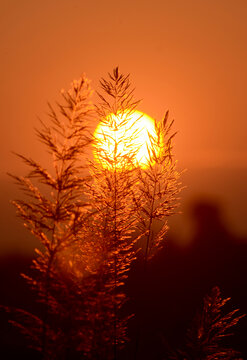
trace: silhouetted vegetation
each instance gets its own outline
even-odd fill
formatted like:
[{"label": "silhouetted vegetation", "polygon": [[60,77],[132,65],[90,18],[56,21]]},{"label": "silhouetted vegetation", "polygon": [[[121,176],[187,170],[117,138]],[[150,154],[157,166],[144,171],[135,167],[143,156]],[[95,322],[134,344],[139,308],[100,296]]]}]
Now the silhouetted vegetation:
[{"label": "silhouetted vegetation", "polygon": [[[191,321],[197,311],[196,319],[200,318],[203,308],[202,299],[206,293],[211,294],[210,288],[217,284],[222,288],[223,299],[231,294],[232,301],[228,301],[222,308],[221,315],[226,315],[231,312],[235,306],[240,307],[241,314],[246,313],[246,264],[245,260],[246,248],[245,239],[239,239],[228,231],[222,217],[222,210],[217,204],[207,201],[198,199],[190,213],[194,217],[187,220],[195,223],[195,232],[190,246],[183,248],[178,247],[175,240],[168,234],[165,247],[149,262],[147,277],[145,281],[144,298],[138,285],[143,274],[143,263],[140,256],[132,265],[125,289],[129,301],[126,305],[125,313],[136,313],[143,318],[143,330],[138,359],[169,359],[171,353],[180,349],[187,352],[185,335],[188,328],[196,330],[198,322]],[[24,281],[18,274],[22,272],[27,272],[31,259],[17,256],[1,257],[0,268],[1,303],[12,307],[17,306],[40,315],[40,307],[35,302],[34,295]],[[1,312],[1,358],[10,360],[20,356],[26,359],[41,359],[36,351],[28,348],[28,342],[23,339],[14,328],[7,324],[7,319],[11,315]],[[230,331],[235,336],[228,336],[219,341],[219,345],[242,352],[239,358],[245,359],[247,354],[246,343],[246,318],[240,320],[240,323]],[[130,320],[128,333],[130,340],[122,351],[118,353],[118,359],[130,359],[134,358],[136,342],[136,316]],[[214,251],[217,247],[221,249],[221,255],[220,259],[215,258]],[[211,251],[206,252],[204,242],[208,242]],[[217,236],[211,236],[213,228]],[[208,223],[207,228],[201,224]],[[71,359],[78,359],[74,355]],[[216,220],[214,213],[218,215]]]},{"label": "silhouetted vegetation", "polygon": [[209,295],[204,298],[204,304],[202,309],[197,315],[188,330],[187,329],[186,343],[183,350],[179,350],[170,355],[169,358],[176,360],[203,359],[207,360],[220,359],[236,359],[240,360],[240,354],[225,343],[224,341],[226,337],[231,335],[232,327],[236,325],[243,315],[237,315],[238,309],[225,313],[222,309],[226,303],[230,300],[230,298],[222,299],[219,288],[218,287],[214,287]]},{"label": "silhouetted vegetation", "polygon": [[[117,358],[119,350],[127,339],[127,320],[133,314],[123,315],[123,306],[127,300],[124,288],[131,264],[137,255],[138,247],[136,243],[141,238],[145,243],[145,264],[161,245],[167,230],[166,218],[174,213],[180,188],[178,181],[179,176],[172,154],[172,139],[174,135],[170,133],[172,124],[168,120],[168,112],[162,122],[155,121],[156,136],[149,135],[150,145],[146,145],[148,152],[147,167],[142,169],[138,166],[135,156],[138,150],[135,140],[136,133],[126,139],[124,130],[138,103],[134,99],[128,75],[124,77],[116,68],[107,80],[101,80],[102,91],[99,95],[100,101],[97,105],[92,105],[89,99],[91,90],[85,77],[73,82],[71,90],[62,92],[64,104],[58,104],[58,112],[50,105],[50,121],[42,124],[41,130],[37,130],[38,137],[50,152],[53,162],[53,172],[49,172],[46,167],[27,157],[18,155],[31,170],[25,177],[11,175],[26,196],[23,200],[16,200],[14,203],[27,228],[40,240],[41,248],[36,250],[36,257],[33,261],[33,276],[23,275],[34,291],[37,299],[41,304],[40,314],[18,309],[12,310],[17,320],[13,321],[30,340],[31,346],[41,354],[43,359],[75,359],[79,358],[106,359]],[[112,130],[111,134],[103,134],[103,139],[95,137],[90,133],[88,124],[94,119],[106,125]],[[91,161],[86,160],[85,152],[89,150],[92,142],[96,157]],[[109,142],[113,143],[113,150],[105,147]],[[116,137],[118,130],[123,135]],[[128,150],[119,152],[120,147]]]}]

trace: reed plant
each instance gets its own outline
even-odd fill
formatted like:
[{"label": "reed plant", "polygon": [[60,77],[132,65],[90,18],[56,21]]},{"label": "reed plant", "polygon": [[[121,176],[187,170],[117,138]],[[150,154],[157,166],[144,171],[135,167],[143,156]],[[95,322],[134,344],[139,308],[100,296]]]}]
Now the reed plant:
[{"label": "reed plant", "polygon": [[215,286],[211,291],[204,299],[203,305],[196,315],[187,331],[184,347],[170,353],[167,357],[172,360],[188,360],[192,359],[211,360],[243,360],[241,354],[237,351],[228,343],[230,338],[233,334],[233,329],[245,315],[239,314],[239,309],[235,309],[230,311],[225,310],[225,307],[231,298],[222,298],[221,292],[218,286]]},{"label": "reed plant", "polygon": [[[173,139],[172,124],[168,120],[168,112],[162,122],[155,121],[156,137],[149,133],[148,156],[146,168],[139,166],[136,157],[139,147],[137,140],[138,130],[133,130],[131,136],[126,136],[126,126],[132,128],[131,119],[139,102],[135,100],[129,76],[121,74],[116,67],[107,79],[101,79],[101,90],[98,94],[99,101],[93,105],[90,99],[91,89],[88,81],[84,76],[72,83],[70,90],[62,92],[63,102],[55,108],[50,105],[49,119],[45,122],[41,121],[41,129],[37,130],[38,137],[48,150],[51,156],[52,172],[29,157],[18,155],[30,169],[25,177],[11,175],[26,197],[13,202],[25,225],[41,243],[33,262],[34,276],[23,275],[35,292],[37,300],[42,304],[41,316],[15,309],[16,323],[26,335],[32,338],[31,343],[42,355],[42,359],[117,359],[119,350],[127,341],[127,323],[130,316],[122,316],[122,310],[127,299],[124,287],[132,263],[137,256],[139,244],[144,243],[145,267],[148,261],[162,245],[167,229],[167,217],[173,214],[177,206],[180,189],[179,176],[173,156],[172,143]],[[97,136],[90,130],[96,121],[112,131]],[[88,159],[89,151],[94,154],[94,158]],[[23,320],[18,322],[18,315]]]}]

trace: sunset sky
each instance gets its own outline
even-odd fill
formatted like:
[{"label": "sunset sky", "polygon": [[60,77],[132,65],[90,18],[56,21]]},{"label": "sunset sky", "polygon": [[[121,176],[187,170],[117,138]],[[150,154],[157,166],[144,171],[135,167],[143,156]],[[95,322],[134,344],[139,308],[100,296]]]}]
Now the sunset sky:
[{"label": "sunset sky", "polygon": [[[46,119],[47,101],[54,103],[59,99],[60,88],[68,88],[72,80],[78,78],[83,72],[92,82],[92,87],[97,89],[99,80],[118,65],[121,72],[130,74],[136,97],[143,99],[138,109],[159,120],[168,108],[175,121],[174,130],[178,130],[175,146],[175,154],[181,168],[189,169],[184,177],[189,190],[185,191],[184,198],[194,195],[212,195],[225,202],[232,221],[242,234],[247,230],[245,209],[247,198],[245,183],[247,179],[247,108],[246,103],[247,65],[247,0],[165,0],[141,1],[130,0],[120,1],[46,0],[41,1],[25,0],[0,0],[1,74],[0,95],[1,137],[1,168],[2,218],[5,224],[4,233],[7,237],[9,224],[16,222],[8,200],[13,199],[13,188],[5,172],[25,174],[24,166],[10,152],[15,151],[46,162],[48,157],[34,135],[34,128],[38,126],[37,116]],[[15,242],[5,237],[0,245],[0,250]]]}]

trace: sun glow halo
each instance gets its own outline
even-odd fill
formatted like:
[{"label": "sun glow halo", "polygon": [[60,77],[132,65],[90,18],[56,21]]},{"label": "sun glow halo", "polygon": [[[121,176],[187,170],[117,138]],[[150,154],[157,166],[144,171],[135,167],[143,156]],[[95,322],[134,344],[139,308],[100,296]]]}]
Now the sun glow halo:
[{"label": "sun glow halo", "polygon": [[[110,114],[107,119],[99,124],[94,132],[94,136],[96,140],[94,155],[96,160],[100,161],[103,167],[108,168],[110,167],[109,162],[104,160],[106,157],[113,161],[117,153],[120,159],[117,165],[117,168],[122,167],[126,156],[132,152],[135,151],[134,160],[135,166],[139,166],[142,168],[148,168],[150,161],[150,153],[154,150],[157,156],[160,150],[157,145],[154,145],[157,139],[157,134],[155,128],[155,124],[154,119],[142,112],[136,110],[132,114],[124,113],[118,115]],[[151,139],[152,137],[154,140],[153,145]]]}]

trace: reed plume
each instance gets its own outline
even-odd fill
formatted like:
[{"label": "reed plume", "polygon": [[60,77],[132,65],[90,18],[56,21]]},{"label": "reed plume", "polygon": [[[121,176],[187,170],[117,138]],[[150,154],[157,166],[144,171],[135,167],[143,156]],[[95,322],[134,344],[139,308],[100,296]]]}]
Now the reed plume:
[{"label": "reed plume", "polygon": [[[91,88],[87,79],[83,77],[73,82],[70,90],[62,92],[64,104],[59,104],[56,110],[50,105],[49,122],[41,122],[41,129],[37,131],[38,137],[51,154],[53,171],[49,171],[34,160],[22,155],[18,155],[30,169],[26,177],[11,175],[21,189],[28,197],[14,202],[19,215],[29,230],[39,239],[41,246],[36,251],[36,257],[33,263],[34,277],[23,275],[36,292],[37,299],[42,305],[42,315],[38,316],[19,310],[14,311],[17,317],[16,323],[26,335],[32,338],[32,344],[42,355],[43,359],[71,359],[81,357],[88,359],[116,359],[119,350],[127,340],[127,323],[130,316],[122,316],[123,307],[127,299],[124,287],[132,263],[137,255],[137,242],[141,238],[146,240],[145,251],[145,263],[161,245],[167,230],[167,217],[175,212],[180,185],[178,181],[179,175],[172,154],[172,140],[174,135],[170,134],[172,123],[168,123],[168,112],[162,122],[155,121],[156,136],[149,134],[148,156],[146,169],[141,167],[136,156],[140,146],[137,140],[139,130],[134,128],[133,115],[139,102],[135,100],[129,77],[121,74],[116,67],[108,78],[101,80],[101,90],[98,94],[99,101],[95,106],[90,103]],[[94,135],[90,132],[91,122],[96,121],[111,132],[102,131],[100,136]],[[87,155],[91,150],[94,154],[93,160],[87,160]],[[127,135],[126,127],[134,130]],[[160,223],[157,231],[156,224]]]},{"label": "reed plume", "polygon": [[[23,200],[13,201],[19,215],[23,220],[25,225],[40,242],[40,249],[36,249],[36,256],[32,266],[35,270],[35,277],[24,276],[36,292],[38,300],[43,304],[41,318],[26,313],[27,326],[20,325],[25,333],[28,329],[33,339],[33,346],[42,353],[44,359],[63,359],[70,349],[80,347],[85,339],[78,339],[78,333],[83,334],[79,324],[85,321],[85,316],[83,294],[88,285],[88,281],[78,281],[78,275],[73,270],[72,249],[79,240],[88,202],[83,200],[84,184],[86,180],[83,170],[82,158],[85,149],[91,141],[87,128],[93,108],[89,101],[91,90],[87,79],[83,77],[77,81],[73,81],[71,90],[62,92],[64,104],[58,104],[58,112],[49,104],[49,122],[41,122],[41,129],[36,131],[39,139],[47,148],[52,158],[53,174],[36,161],[22,155],[18,155],[23,162],[29,167],[30,171],[25,177],[11,175],[22,191],[27,197]],[[32,319],[32,327],[29,326]],[[84,348],[88,345],[84,344]]]},{"label": "reed plume", "polygon": [[205,296],[202,309],[198,312],[189,328],[188,327],[186,338],[186,343],[183,349],[174,352],[170,354],[169,359],[180,360],[200,359],[205,360],[213,360],[217,359],[222,360],[243,360],[240,353],[227,344],[226,340],[232,335],[233,327],[237,325],[240,319],[244,317],[244,315],[239,315],[239,309],[235,309],[229,312],[224,311],[224,306],[231,298],[227,298],[223,299],[220,290],[216,285],[207,296]]}]

